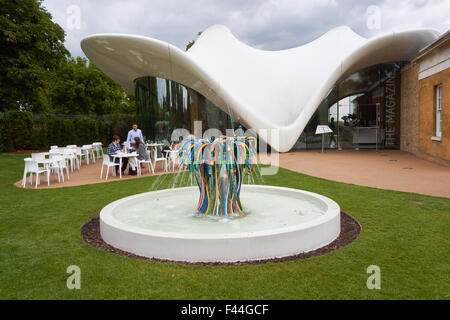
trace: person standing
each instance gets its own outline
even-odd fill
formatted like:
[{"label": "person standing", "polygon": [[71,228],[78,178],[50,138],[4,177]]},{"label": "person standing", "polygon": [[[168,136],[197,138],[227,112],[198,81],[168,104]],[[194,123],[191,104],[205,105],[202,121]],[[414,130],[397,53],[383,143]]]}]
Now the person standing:
[{"label": "person standing", "polygon": [[329,147],[330,148],[332,148],[331,144],[333,141],[333,148],[335,148],[337,144],[336,137],[335,138],[336,123],[333,116],[330,120],[329,126],[332,131],[330,134]]},{"label": "person standing", "polygon": [[138,137],[143,143],[144,139],[142,133],[142,132],[139,128],[138,130],[138,126],[135,122],[132,126],[132,128],[128,133],[127,139],[126,142],[129,147],[133,147],[135,143],[135,138]]},{"label": "person standing", "polygon": [[[115,158],[112,156],[122,151],[122,149],[120,145],[120,138],[116,135],[115,134],[112,138],[112,142],[108,145],[107,152],[110,158],[110,161],[114,161],[114,162],[119,164],[120,160],[119,158]],[[126,170],[128,162],[128,158],[124,157],[122,160],[122,167],[121,169],[122,173]],[[118,172],[119,168],[120,167],[116,166],[116,175]]]}]

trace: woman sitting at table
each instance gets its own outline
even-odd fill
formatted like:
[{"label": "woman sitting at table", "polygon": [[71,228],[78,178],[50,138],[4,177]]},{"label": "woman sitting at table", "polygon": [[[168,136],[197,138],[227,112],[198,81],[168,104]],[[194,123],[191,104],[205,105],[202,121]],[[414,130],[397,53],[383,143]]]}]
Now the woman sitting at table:
[{"label": "woman sitting at table", "polygon": [[[140,139],[139,137],[135,137],[134,140],[134,144],[133,149],[137,152],[138,156],[137,155],[137,160],[143,160],[147,161],[149,160],[149,156],[146,149],[144,144]],[[137,167],[137,162],[136,165]]]},{"label": "woman sitting at table", "polygon": [[134,148],[138,154],[137,160],[143,160],[147,161],[149,160],[149,156],[146,149],[144,143],[138,138],[140,137],[135,137],[134,142]]}]

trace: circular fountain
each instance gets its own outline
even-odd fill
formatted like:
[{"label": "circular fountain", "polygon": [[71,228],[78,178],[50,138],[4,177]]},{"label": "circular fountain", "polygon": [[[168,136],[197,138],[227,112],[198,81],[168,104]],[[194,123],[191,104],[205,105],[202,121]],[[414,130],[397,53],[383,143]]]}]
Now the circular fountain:
[{"label": "circular fountain", "polygon": [[242,177],[246,174],[251,174],[255,162],[256,150],[251,139],[231,139],[224,137],[212,142],[192,139],[187,141],[179,151],[183,162],[198,186],[162,190],[138,194],[118,200],[104,207],[100,214],[100,230],[103,240],[113,247],[145,257],[176,261],[195,262],[230,262],[272,259],[289,256],[314,250],[329,244],[338,237],[340,230],[340,208],[333,200],[317,194],[295,189],[271,186],[255,185],[242,185]]}]

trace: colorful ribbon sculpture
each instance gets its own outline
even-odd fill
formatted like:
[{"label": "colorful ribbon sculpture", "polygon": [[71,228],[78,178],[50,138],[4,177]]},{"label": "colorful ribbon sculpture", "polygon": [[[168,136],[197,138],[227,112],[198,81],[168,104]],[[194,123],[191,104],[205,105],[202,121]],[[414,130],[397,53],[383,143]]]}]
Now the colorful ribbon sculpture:
[{"label": "colorful ribbon sculpture", "polygon": [[188,138],[184,139],[179,154],[183,164],[187,166],[189,170],[194,176],[200,191],[200,195],[197,209],[200,214],[217,216],[236,215],[244,216],[244,209],[240,199],[240,191],[243,178],[243,175],[252,173],[257,160],[256,145],[256,138],[251,136],[249,137],[220,137],[211,142],[205,139],[200,139]]}]

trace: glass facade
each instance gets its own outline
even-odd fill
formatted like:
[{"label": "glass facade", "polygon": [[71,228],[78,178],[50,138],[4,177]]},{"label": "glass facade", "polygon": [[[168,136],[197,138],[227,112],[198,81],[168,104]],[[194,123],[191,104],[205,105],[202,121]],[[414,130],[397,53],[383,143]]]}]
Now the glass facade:
[{"label": "glass facade", "polygon": [[373,66],[355,73],[336,84],[322,102],[305,128],[293,149],[310,149],[321,148],[321,136],[315,134],[317,125],[328,125],[335,133],[324,136],[326,147],[331,149],[340,148],[387,148],[398,149],[400,145],[400,68],[404,66],[406,62],[396,62],[394,63],[382,64]]},{"label": "glass facade", "polygon": [[170,80],[153,77],[143,77],[135,80],[135,93],[137,112],[137,122],[147,140],[156,141],[170,141],[171,135],[174,129],[188,129],[192,134],[194,129],[194,121],[202,121],[202,130],[203,134],[208,128],[217,128],[225,135],[226,129],[236,127],[236,122],[224,112],[198,92],[192,89]]}]

